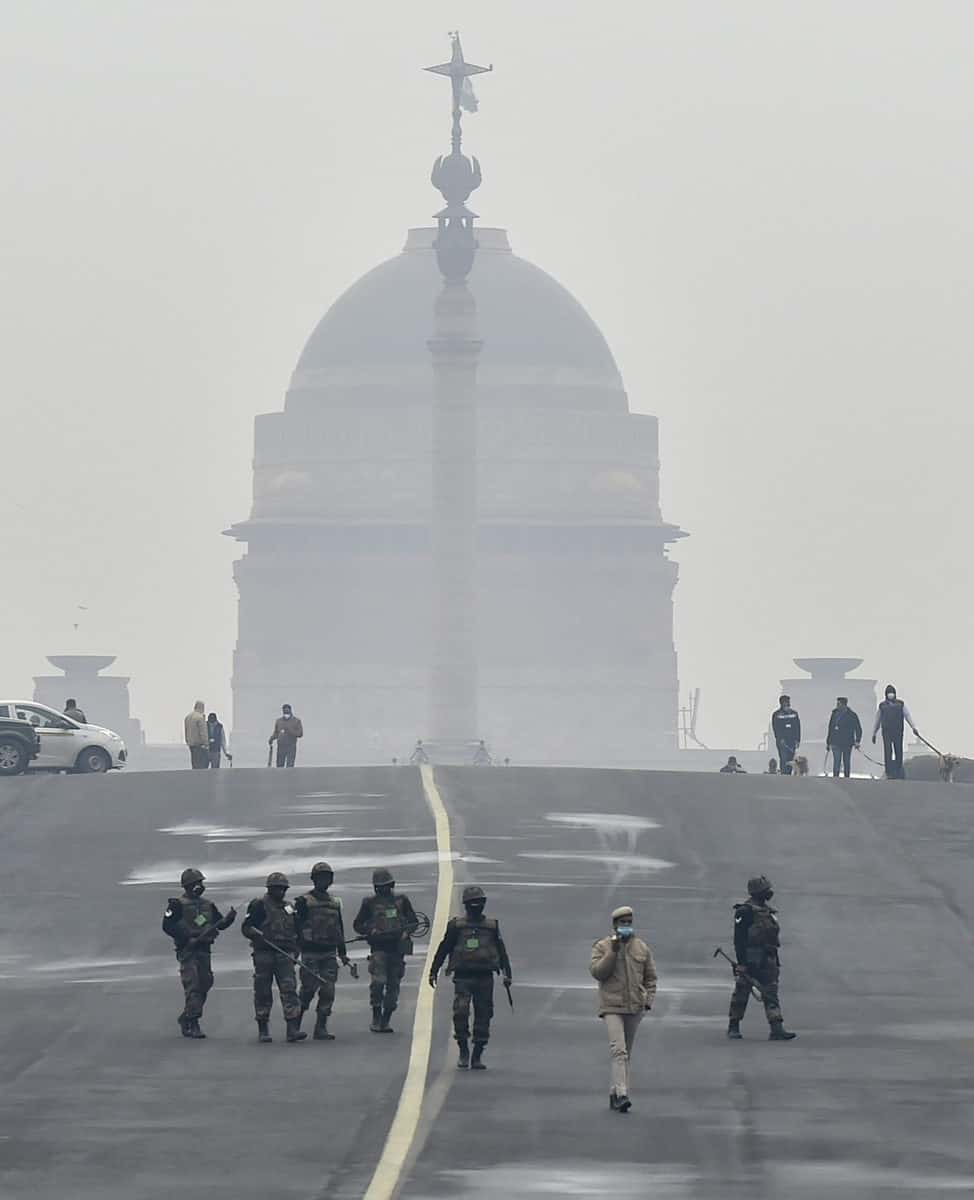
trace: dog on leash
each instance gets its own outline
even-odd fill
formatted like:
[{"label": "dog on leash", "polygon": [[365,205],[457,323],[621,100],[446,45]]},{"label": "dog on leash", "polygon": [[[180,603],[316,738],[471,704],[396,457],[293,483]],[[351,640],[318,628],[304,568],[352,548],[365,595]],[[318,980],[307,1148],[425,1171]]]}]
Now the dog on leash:
[{"label": "dog on leash", "polygon": [[949,753],[943,755],[939,758],[938,769],[941,780],[946,783],[952,783],[954,772],[961,762],[960,758]]},{"label": "dog on leash", "polygon": [[792,777],[804,777],[809,775],[809,766],[807,757],[803,755],[796,755],[792,762]]}]

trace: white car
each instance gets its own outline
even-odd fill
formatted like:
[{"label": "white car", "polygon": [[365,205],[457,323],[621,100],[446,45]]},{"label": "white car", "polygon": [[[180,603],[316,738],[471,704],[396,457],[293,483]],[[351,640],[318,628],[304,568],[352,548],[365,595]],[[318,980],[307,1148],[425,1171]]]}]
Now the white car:
[{"label": "white car", "polygon": [[40,739],[40,752],[30,764],[30,770],[50,770],[87,773],[100,773],[123,767],[128,759],[124,740],[113,731],[92,724],[82,724],[47,706],[33,701],[0,701],[0,717],[27,721],[36,729]]}]

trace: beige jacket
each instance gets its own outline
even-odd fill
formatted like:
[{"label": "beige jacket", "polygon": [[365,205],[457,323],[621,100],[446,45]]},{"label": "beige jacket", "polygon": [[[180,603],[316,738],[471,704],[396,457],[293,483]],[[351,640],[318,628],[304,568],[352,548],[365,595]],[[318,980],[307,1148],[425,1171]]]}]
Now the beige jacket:
[{"label": "beige jacket", "polygon": [[206,718],[203,713],[194,710],[185,717],[184,724],[184,733],[186,745],[190,747],[208,747],[209,742]]},{"label": "beige jacket", "polygon": [[652,1006],[657,991],[657,974],[651,948],[641,939],[633,935],[628,941],[621,941],[618,950],[613,948],[611,935],[594,942],[592,953],[590,972],[599,984],[599,1017],[609,1014],[634,1014]]}]

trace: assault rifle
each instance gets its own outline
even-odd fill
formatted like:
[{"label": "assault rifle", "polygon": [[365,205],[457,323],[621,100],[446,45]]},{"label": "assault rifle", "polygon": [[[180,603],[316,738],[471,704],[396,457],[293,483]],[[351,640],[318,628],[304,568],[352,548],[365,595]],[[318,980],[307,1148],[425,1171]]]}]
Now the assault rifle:
[{"label": "assault rifle", "polygon": [[723,951],[722,947],[718,946],[715,950],[713,956],[715,958],[719,956],[723,957],[732,967],[735,978],[741,978],[748,986],[752,995],[757,999],[764,1002],[764,995],[763,991],[758,983],[732,959]]},{"label": "assault rifle", "polygon": [[[430,918],[424,913],[417,911],[415,913],[417,924],[413,929],[404,931],[403,936],[412,939],[420,939],[425,938],[429,934],[431,926]],[[370,935],[360,935],[346,940],[346,945],[369,940]]]},{"label": "assault rifle", "polygon": [[191,952],[213,943],[220,932],[224,931],[232,925],[237,915],[236,909],[232,905],[221,921],[208,926],[201,934],[193,935],[194,939],[191,943],[187,941],[182,946],[177,948],[177,957],[185,952]]}]

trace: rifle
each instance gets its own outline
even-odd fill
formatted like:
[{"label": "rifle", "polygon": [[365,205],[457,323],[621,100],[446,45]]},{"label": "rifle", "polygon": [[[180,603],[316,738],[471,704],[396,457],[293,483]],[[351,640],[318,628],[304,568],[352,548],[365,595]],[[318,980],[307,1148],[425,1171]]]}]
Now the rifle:
[{"label": "rifle", "polygon": [[508,979],[504,979],[503,985],[507,993],[509,1004],[512,1010],[514,1009],[514,1003],[511,990],[512,982]]},{"label": "rifle", "polygon": [[[430,918],[424,913],[417,911],[415,913],[417,924],[412,930],[408,930],[404,932],[403,936],[412,939],[420,939],[425,937],[429,934],[431,926]],[[369,940],[370,934],[356,936],[350,939],[346,939],[346,945]]]},{"label": "rifle", "polygon": [[714,952],[713,957],[721,956],[729,962],[733,969],[735,978],[743,979],[747,984],[752,995],[757,999],[763,1002],[765,998],[763,991],[758,983],[749,974],[742,970],[739,970],[739,965],[724,952],[722,947],[718,946]]},{"label": "rifle", "polygon": [[268,755],[267,762],[267,767],[271,767],[273,758],[273,743],[269,743]]},{"label": "rifle", "polygon": [[221,921],[211,925],[198,935],[193,935],[196,940],[192,943],[187,942],[177,949],[177,958],[185,952],[191,953],[207,945],[212,945],[219,933],[224,931],[232,925],[238,912],[232,905]]},{"label": "rifle", "polygon": [[[302,969],[323,984],[331,982],[325,979],[312,969],[301,961],[299,957],[292,956],[279,946],[272,942],[258,929],[254,927],[254,933],[259,936],[268,948],[280,954],[297,967]],[[349,962],[342,965],[348,965],[352,978],[357,980],[359,976],[357,963]]]}]

